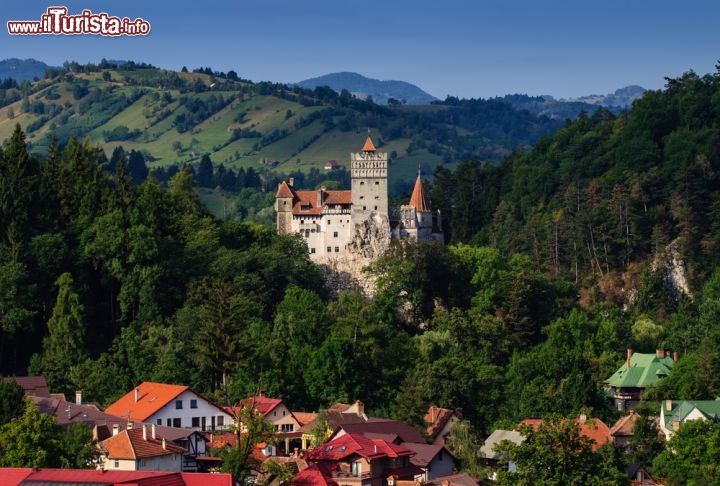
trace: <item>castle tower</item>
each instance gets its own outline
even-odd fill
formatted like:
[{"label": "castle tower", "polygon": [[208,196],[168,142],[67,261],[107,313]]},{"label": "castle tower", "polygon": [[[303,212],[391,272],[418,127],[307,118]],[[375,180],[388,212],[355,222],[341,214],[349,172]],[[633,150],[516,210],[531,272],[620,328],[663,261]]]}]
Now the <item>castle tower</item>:
[{"label": "castle tower", "polygon": [[367,220],[373,212],[388,219],[388,160],[387,153],[378,153],[369,135],[360,153],[351,153],[351,179],[352,201],[352,221],[357,224]]},{"label": "castle tower", "polygon": [[290,234],[293,230],[292,226],[293,212],[293,208],[295,196],[292,188],[293,180],[291,177],[289,183],[284,181],[279,184],[276,195],[275,208],[277,216],[276,219],[276,228],[278,234]]},{"label": "castle tower", "polygon": [[428,203],[420,174],[418,174],[410,201],[410,206],[414,208],[414,225],[417,231],[416,238],[419,241],[426,241],[431,239],[433,231],[433,223],[432,212]]}]

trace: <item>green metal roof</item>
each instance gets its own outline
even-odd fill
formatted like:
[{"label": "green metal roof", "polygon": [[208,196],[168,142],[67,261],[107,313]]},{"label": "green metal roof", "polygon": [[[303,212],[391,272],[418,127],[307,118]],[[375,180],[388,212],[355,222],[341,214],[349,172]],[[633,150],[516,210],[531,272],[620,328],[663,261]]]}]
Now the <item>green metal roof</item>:
[{"label": "green metal roof", "polygon": [[[720,398],[713,400],[693,400],[675,401],[671,402],[671,411],[664,410],[664,419],[666,428],[671,429],[674,422],[684,423],[685,419],[693,410],[697,409],[706,419],[718,422],[720,419]],[[668,401],[663,401],[661,406],[666,407]]]},{"label": "green metal roof", "polygon": [[619,388],[645,388],[656,383],[662,378],[670,375],[674,362],[672,357],[666,356],[660,359],[656,353],[633,353],[630,359],[630,367],[628,367],[626,362],[609,378],[604,382],[612,387]]}]

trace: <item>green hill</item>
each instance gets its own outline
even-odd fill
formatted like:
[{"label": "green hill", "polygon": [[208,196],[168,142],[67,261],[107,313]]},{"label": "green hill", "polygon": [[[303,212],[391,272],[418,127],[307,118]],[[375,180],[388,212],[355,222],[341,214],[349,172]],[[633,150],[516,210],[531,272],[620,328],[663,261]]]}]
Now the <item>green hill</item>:
[{"label": "green hill", "polygon": [[520,146],[527,146],[560,128],[562,122],[520,110],[497,100],[448,100],[425,106],[382,106],[322,87],[311,90],[266,82],[254,83],[240,79],[235,73],[216,73],[208,68],[194,72],[173,72],[130,62],[118,66],[105,61],[99,65],[67,63],[61,68],[48,68],[44,79],[29,85],[9,85],[0,91],[0,140],[7,140],[16,124],[20,123],[34,152],[45,153],[53,136],[62,146],[72,135],[89,140],[109,153],[118,146],[142,153],[151,168],[196,163],[207,153],[215,164],[223,163],[226,168],[281,172],[322,170],[329,159],[344,163],[349,151],[358,146],[367,131],[371,130],[379,148],[390,152],[393,164],[390,178],[409,177],[421,164],[430,173],[437,164],[450,164],[473,156],[485,162],[494,163]]}]

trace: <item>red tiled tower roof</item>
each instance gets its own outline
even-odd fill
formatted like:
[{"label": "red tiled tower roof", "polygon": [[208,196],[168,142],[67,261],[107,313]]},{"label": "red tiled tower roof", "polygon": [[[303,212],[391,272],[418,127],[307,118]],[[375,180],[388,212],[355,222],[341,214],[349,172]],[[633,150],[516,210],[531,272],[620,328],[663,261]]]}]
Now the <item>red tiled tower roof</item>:
[{"label": "red tiled tower roof", "polygon": [[425,212],[430,211],[430,207],[427,201],[425,193],[424,188],[420,175],[418,175],[415,184],[412,195],[410,201],[410,205],[415,207],[416,211],[421,212]]},{"label": "red tiled tower roof", "polygon": [[374,152],[377,150],[376,149],[372,141],[370,136],[368,136],[362,149],[363,152]]}]

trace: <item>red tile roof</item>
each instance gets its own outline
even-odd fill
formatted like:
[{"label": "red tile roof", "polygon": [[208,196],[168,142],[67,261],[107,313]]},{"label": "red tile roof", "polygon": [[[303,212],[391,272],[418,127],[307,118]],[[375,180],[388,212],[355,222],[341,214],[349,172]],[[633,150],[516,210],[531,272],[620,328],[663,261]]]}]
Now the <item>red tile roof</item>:
[{"label": "red tile roof", "polygon": [[[135,420],[144,421],[164,407],[182,393],[190,388],[184,385],[175,385],[147,382],[143,383],[106,408],[106,413],[120,417],[129,417],[130,420]],[[139,393],[139,398],[136,402],[136,393]]]},{"label": "red tile roof", "polygon": [[430,211],[430,206],[427,201],[425,193],[424,188],[420,175],[418,175],[415,184],[410,201],[411,206],[415,207],[416,211],[421,212],[425,212]]},{"label": "red tile roof", "polygon": [[306,424],[313,423],[317,417],[318,414],[313,412],[292,412],[298,422],[301,426]]},{"label": "red tile roof", "polygon": [[621,417],[610,429],[610,435],[614,437],[619,436],[632,437],[634,434],[634,428],[635,424],[640,418],[640,417],[635,410],[631,410],[628,415]]},{"label": "red tile roof", "polygon": [[[592,449],[594,453],[602,445],[612,442],[612,438],[610,434],[610,430],[606,424],[601,420],[596,418],[586,419],[579,418],[574,421],[580,425],[580,435],[593,440]],[[521,424],[531,425],[535,431],[543,421],[542,419],[526,419],[521,422]]]},{"label": "red tile roof", "polygon": [[[40,469],[35,471],[31,470],[24,480],[33,484],[50,484],[54,483],[75,484],[88,484],[94,486],[107,486],[129,484],[140,486],[158,484],[158,480],[162,480],[163,486],[187,486],[180,473],[139,471],[109,471],[86,469],[82,470],[76,469]],[[0,468],[0,474],[3,486],[18,485],[22,482],[14,483],[7,480],[13,475],[13,468]]]},{"label": "red tile roof", "polygon": [[440,433],[447,423],[456,413],[454,410],[431,406],[428,410],[424,417],[424,422],[428,424],[427,431],[428,436],[435,438]]},{"label": "red tile roof", "polygon": [[102,447],[106,452],[106,456],[110,459],[128,459],[133,460],[143,458],[157,457],[167,455],[186,453],[185,449],[166,440],[163,448],[163,439],[156,435],[156,439],[152,439],[151,428],[147,426],[146,431],[146,439],[143,438],[143,432],[142,428],[138,428],[129,430],[125,430],[101,442]]},{"label": "red tile roof", "polygon": [[319,195],[320,191],[296,191],[293,209],[293,215],[299,216],[308,215],[320,215],[324,207],[328,205],[350,205],[352,202],[352,195],[351,191],[345,190],[325,190],[322,204],[318,204]]},{"label": "red tile roof", "polygon": [[294,196],[293,191],[287,182],[283,181],[283,182],[279,183],[278,190],[276,194],[276,198],[293,198]]},{"label": "red tile roof", "polygon": [[414,455],[413,451],[401,446],[390,443],[377,439],[373,440],[359,434],[352,434],[348,433],[309,451],[306,456],[308,460],[326,461],[337,461],[354,454],[357,454],[371,461],[386,457],[394,457],[392,458]]},{"label": "red tile roof", "polygon": [[291,484],[294,486],[338,486],[338,483],[336,482],[330,477],[325,476],[321,470],[315,465],[310,465],[309,467],[297,473],[294,478]]},{"label": "red tile roof", "polygon": [[368,136],[366,140],[362,149],[363,152],[374,152],[377,150],[376,149],[374,145],[370,136]]},{"label": "red tile roof", "polygon": [[185,486],[233,486],[233,479],[231,474],[203,473],[180,473],[185,483]]},{"label": "red tile roof", "polygon": [[416,453],[410,460],[412,464],[421,467],[426,468],[438,454],[442,451],[446,454],[452,457],[448,450],[441,444],[431,444],[404,442],[402,445]]},{"label": "red tile roof", "polygon": [[384,434],[395,434],[401,441],[406,442],[425,443],[427,442],[420,432],[406,423],[398,420],[394,420],[375,418],[370,418],[367,422],[346,424],[340,426],[347,434],[365,434],[369,433]]},{"label": "red tile roof", "polygon": [[18,485],[23,481],[33,472],[33,468],[0,468],[0,476],[4,484],[8,486],[14,486]]}]

